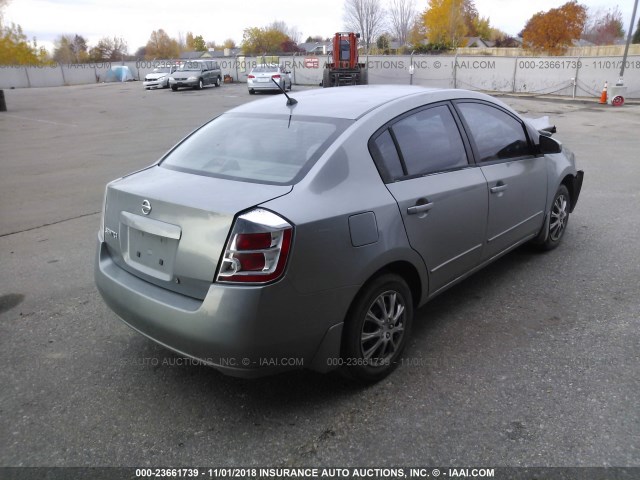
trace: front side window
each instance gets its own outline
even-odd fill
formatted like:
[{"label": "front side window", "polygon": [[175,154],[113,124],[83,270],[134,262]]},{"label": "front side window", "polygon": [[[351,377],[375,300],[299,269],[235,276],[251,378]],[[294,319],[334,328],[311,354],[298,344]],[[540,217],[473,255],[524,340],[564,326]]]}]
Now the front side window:
[{"label": "front side window", "polygon": [[190,136],[165,157],[161,163],[162,167],[203,175],[262,183],[289,185],[297,182],[308,170],[329,146],[348,126],[353,121],[341,119],[282,115],[235,114],[229,113],[220,116],[207,124]]},{"label": "front side window", "polygon": [[510,115],[497,108],[485,104],[468,102],[470,103],[456,103],[457,107],[469,128],[478,152],[480,162],[487,162],[533,155],[534,153],[529,143],[522,123]]},{"label": "front side window", "polygon": [[423,110],[402,119],[394,124],[391,129],[399,147],[406,175],[411,176],[419,176],[446,170],[463,167],[468,165],[467,155],[456,123],[449,109],[445,104]]}]

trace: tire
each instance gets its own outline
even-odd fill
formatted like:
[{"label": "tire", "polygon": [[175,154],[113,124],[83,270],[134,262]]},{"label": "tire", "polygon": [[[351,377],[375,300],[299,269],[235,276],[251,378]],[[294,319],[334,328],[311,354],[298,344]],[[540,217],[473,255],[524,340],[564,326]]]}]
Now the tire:
[{"label": "tire", "polygon": [[395,369],[409,336],[413,319],[413,303],[411,291],[402,277],[391,273],[385,273],[376,278],[365,286],[356,298],[345,320],[342,343],[342,369],[346,376],[361,382],[376,382],[384,378]]},{"label": "tire", "polygon": [[198,81],[198,85],[197,85],[196,89],[201,90],[203,89],[204,85],[202,78],[201,77]]},{"label": "tire", "polygon": [[323,72],[323,76],[322,85],[323,88],[327,88],[331,86],[330,83],[331,83],[330,72],[328,68],[325,68]]},{"label": "tire", "polygon": [[172,85],[171,88],[171,90],[175,92],[176,91],[178,90],[178,87],[174,85]]},{"label": "tire", "polygon": [[546,240],[540,244],[540,249],[547,251],[556,248],[560,243],[565,233],[569,218],[570,200],[569,191],[565,185],[560,185],[559,189],[554,197],[549,213],[549,225]]},{"label": "tire", "polygon": [[250,95],[254,95],[255,94],[255,90],[254,89],[250,89],[248,90]]},{"label": "tire", "polygon": [[289,91],[291,92],[293,88],[293,84],[292,81],[289,85]]},{"label": "tire", "polygon": [[368,85],[368,70],[365,68],[360,68],[360,85]]},{"label": "tire", "polygon": [[220,87],[221,84],[220,77],[216,77],[215,84],[214,82],[215,87]]}]

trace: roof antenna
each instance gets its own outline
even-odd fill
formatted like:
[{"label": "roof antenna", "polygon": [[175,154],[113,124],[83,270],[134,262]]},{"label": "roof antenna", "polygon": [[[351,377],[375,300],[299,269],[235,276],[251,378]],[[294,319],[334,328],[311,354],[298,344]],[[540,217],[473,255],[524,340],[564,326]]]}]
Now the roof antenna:
[{"label": "roof antenna", "polygon": [[287,98],[286,106],[290,106],[294,105],[298,103],[297,100],[291,97],[286,93],[285,89],[281,87],[279,83],[272,77],[271,79],[276,85],[284,94]]}]

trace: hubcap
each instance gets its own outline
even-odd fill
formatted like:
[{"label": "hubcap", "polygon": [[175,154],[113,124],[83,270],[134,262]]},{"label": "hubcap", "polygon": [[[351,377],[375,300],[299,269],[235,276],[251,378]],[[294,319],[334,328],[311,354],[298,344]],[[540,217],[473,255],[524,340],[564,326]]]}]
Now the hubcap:
[{"label": "hubcap", "polygon": [[568,214],[567,209],[567,201],[564,195],[559,195],[554,202],[551,213],[550,226],[550,236],[553,241],[557,241],[562,235],[566,226]]},{"label": "hubcap", "polygon": [[390,290],[379,295],[371,304],[366,314],[361,334],[361,349],[364,359],[374,366],[391,359],[400,346],[404,333],[405,307],[403,298],[398,292]]}]

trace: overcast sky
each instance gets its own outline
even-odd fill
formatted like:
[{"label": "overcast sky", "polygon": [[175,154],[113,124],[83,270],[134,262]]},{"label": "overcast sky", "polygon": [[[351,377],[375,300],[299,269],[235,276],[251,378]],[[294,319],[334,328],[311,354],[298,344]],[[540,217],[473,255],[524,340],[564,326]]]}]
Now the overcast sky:
[{"label": "overcast sky", "polygon": [[[50,49],[54,39],[63,33],[83,35],[93,46],[104,36],[119,36],[127,41],[130,53],[134,53],[137,48],[146,44],[152,31],[162,28],[175,38],[190,31],[197,35],[202,35],[206,41],[221,43],[229,37],[241,43],[243,28],[266,25],[275,20],[281,20],[300,31],[302,42],[309,36],[319,35],[326,37],[344,29],[343,14],[344,0],[284,0],[277,2],[266,0],[196,0],[186,1],[164,0],[149,1],[113,0],[11,0],[4,14],[5,23],[12,22],[20,24],[29,38],[36,37],[39,43]],[[522,30],[527,20],[535,13],[560,6],[568,0],[474,0],[480,16],[488,16],[492,25],[514,36]],[[618,6],[623,14],[625,32],[629,28],[634,0],[583,0],[579,2],[592,10],[612,8]],[[416,0],[416,8],[421,12],[428,4],[427,0]],[[381,0],[385,5],[390,0]]]}]

